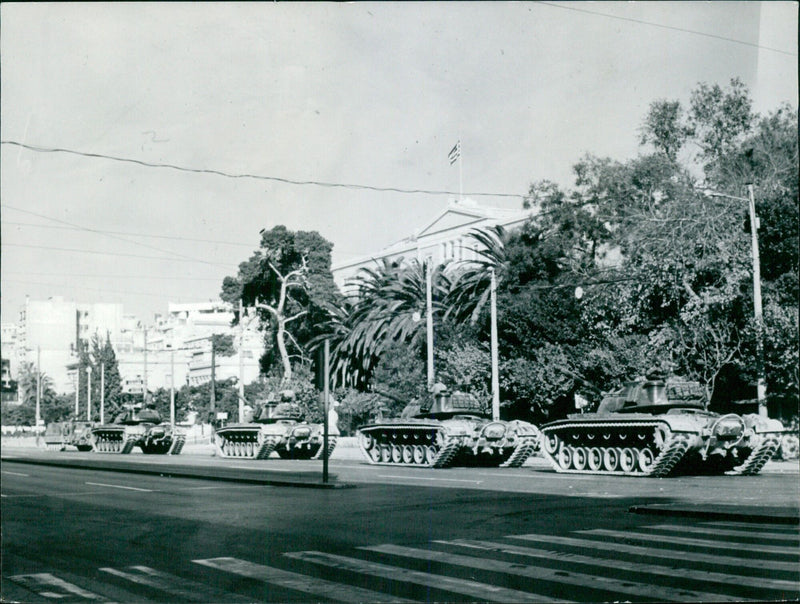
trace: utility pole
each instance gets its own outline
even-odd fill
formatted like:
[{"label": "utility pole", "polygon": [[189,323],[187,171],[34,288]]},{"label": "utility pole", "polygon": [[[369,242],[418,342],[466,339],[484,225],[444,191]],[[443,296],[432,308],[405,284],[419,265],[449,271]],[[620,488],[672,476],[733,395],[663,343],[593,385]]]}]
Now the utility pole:
[{"label": "utility pole", "polygon": [[756,326],[756,356],[758,414],[762,417],[768,417],[768,411],[766,401],[766,382],[764,369],[763,336],[763,315],[761,289],[760,264],[760,258],[758,236],[759,220],[756,213],[753,184],[748,182],[748,198],[738,197],[706,189],[702,192],[707,196],[714,197],[721,197],[748,203],[751,232],[751,241],[753,272],[753,292],[754,318]]},{"label": "utility pole", "polygon": [[210,409],[212,416],[212,420],[214,419],[216,395],[215,394],[215,357],[216,351],[214,335],[212,335],[211,340],[211,377],[210,400]]},{"label": "utility pole", "polygon": [[174,382],[175,384],[174,375],[174,346],[170,344],[170,374],[171,378],[170,385],[170,421],[171,427],[174,431],[175,423],[175,399]]},{"label": "utility pole", "polygon": [[104,372],[104,362],[101,361],[100,365],[101,373],[101,378],[100,395],[101,399],[100,404],[100,424],[104,424],[104,400],[105,396]]},{"label": "utility pole", "polygon": [[491,268],[491,274],[490,295],[491,317],[491,368],[492,390],[492,416],[494,421],[498,421],[500,416],[499,376],[498,345],[497,320],[496,295],[496,286],[497,288],[495,268]]},{"label": "utility pole", "polygon": [[39,446],[39,429],[41,410],[41,379],[40,356],[41,347],[37,345],[37,380],[36,403],[35,413],[36,439],[36,445]]},{"label": "utility pole", "polygon": [[79,414],[79,401],[80,371],[80,367],[78,366],[75,373],[75,418],[77,421]]},{"label": "utility pole", "polygon": [[87,377],[87,421],[91,421],[91,378],[92,368],[90,364],[86,369]]},{"label": "utility pole", "polygon": [[145,326],[144,330],[143,355],[144,364],[143,377],[143,405],[146,406],[148,389],[147,377],[147,329]]},{"label": "utility pole", "polygon": [[324,378],[323,399],[323,413],[324,417],[323,424],[323,483],[328,483],[328,447],[329,425],[329,401],[330,395],[329,384],[330,380],[329,369],[329,339],[324,340],[324,363],[323,374]]},{"label": "utility pole", "polygon": [[432,391],[435,379],[434,366],[434,344],[433,327],[432,304],[432,278],[431,273],[430,260],[424,261],[424,268],[426,276],[426,306],[427,310],[426,317],[427,347],[427,369],[428,391]]},{"label": "utility pole", "polygon": [[239,303],[239,348],[238,352],[239,358],[239,370],[238,393],[238,420],[240,424],[244,421],[244,370],[243,349],[244,335],[243,322],[244,318],[243,309],[243,304],[240,298]]},{"label": "utility pole", "polygon": [[751,182],[748,186],[752,249],[753,271],[754,309],[756,328],[757,395],[759,415],[767,418],[766,391],[766,382],[764,372],[763,331],[763,316],[761,290],[760,265],[760,256],[757,231],[759,227],[759,221],[756,214],[753,185]]}]

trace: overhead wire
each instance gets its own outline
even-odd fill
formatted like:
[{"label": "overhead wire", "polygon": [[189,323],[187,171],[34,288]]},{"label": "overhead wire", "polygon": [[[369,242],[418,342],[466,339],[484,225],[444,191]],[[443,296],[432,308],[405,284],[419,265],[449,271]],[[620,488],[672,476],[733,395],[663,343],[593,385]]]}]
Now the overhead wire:
[{"label": "overhead wire", "polygon": [[26,144],[12,140],[1,140],[0,144],[12,145],[41,153],[63,153],[86,157],[134,164],[150,168],[157,168],[170,169],[183,172],[215,175],[227,178],[238,179],[252,179],[270,181],[301,186],[315,186],[331,188],[341,188],[353,190],[364,190],[405,194],[450,195],[462,195],[474,197],[484,197],[525,198],[523,194],[479,192],[459,192],[447,190],[415,189],[410,189],[398,187],[385,187],[353,183],[341,183],[311,180],[299,180],[282,177],[245,173],[232,173],[217,169],[201,168],[192,168],[175,164],[152,162],[129,158],[56,147],[44,147]]},{"label": "overhead wire", "polygon": [[575,2],[571,2],[567,5],[543,1],[535,1],[536,4],[577,12],[644,25],[701,36],[724,41],[729,42],[796,57],[798,53],[775,48],[769,47],[755,43],[710,33],[638,19],[609,14],[576,7]]}]

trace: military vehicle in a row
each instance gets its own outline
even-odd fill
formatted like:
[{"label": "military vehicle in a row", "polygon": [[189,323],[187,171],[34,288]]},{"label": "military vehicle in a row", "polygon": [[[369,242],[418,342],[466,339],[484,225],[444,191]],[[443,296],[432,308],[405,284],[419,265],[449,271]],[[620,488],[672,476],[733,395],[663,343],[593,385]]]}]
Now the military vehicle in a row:
[{"label": "military vehicle in a row", "polygon": [[627,383],[621,389],[605,395],[595,413],[574,414],[542,426],[542,451],[557,472],[663,477],[672,474],[757,474],[780,446],[783,427],[779,421],[755,415],[720,414],[707,411],[707,394],[700,383],[653,374]]},{"label": "military vehicle in a row", "polygon": [[361,427],[358,431],[358,444],[366,461],[373,464],[442,468],[454,466],[520,467],[536,449],[539,441],[539,432],[535,426],[523,421],[493,421],[484,404],[468,393],[450,391],[441,384],[436,384],[431,393],[418,404],[409,404],[398,419],[381,420]]},{"label": "military vehicle in a row", "polygon": [[176,455],[180,453],[185,443],[185,435],[182,430],[173,427],[168,423],[163,422],[160,415],[153,406],[149,405],[144,408],[140,406],[127,405],[122,412],[115,417],[112,423],[93,426],[91,430],[93,444],[95,452],[106,453],[129,454],[138,446],[144,454],[165,454]]},{"label": "military vehicle in a row", "polygon": [[46,447],[51,450],[65,451],[67,447],[76,447],[78,451],[91,451],[93,447],[93,443],[91,430],[94,424],[89,421],[69,420],[62,422],[55,422],[47,424],[45,432],[43,437]]},{"label": "military vehicle in a row", "polygon": [[[274,452],[283,459],[316,459],[322,456],[324,436],[322,425],[305,422],[301,407],[295,401],[295,393],[290,390],[284,390],[278,394],[274,394],[254,406],[251,417],[245,417],[244,423],[232,423],[216,429],[214,437],[215,450],[218,456],[257,459],[266,459]],[[329,435],[327,455],[329,459],[337,440],[335,435]]]}]

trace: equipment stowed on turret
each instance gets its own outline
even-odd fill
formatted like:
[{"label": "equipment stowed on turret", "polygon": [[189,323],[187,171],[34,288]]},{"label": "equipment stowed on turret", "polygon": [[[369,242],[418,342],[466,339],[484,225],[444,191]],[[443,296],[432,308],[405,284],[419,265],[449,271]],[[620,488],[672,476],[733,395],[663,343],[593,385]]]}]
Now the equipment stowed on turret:
[{"label": "equipment stowed on turret", "polygon": [[[295,393],[290,390],[285,390],[255,405],[251,422],[229,424],[216,430],[214,438],[216,453],[221,457],[230,457],[260,459],[267,459],[274,450],[283,459],[318,459],[323,452],[323,427],[319,424],[310,424],[304,421],[301,408],[295,401]],[[336,436],[328,436],[328,459],[336,446]]]},{"label": "equipment stowed on turret", "polygon": [[707,411],[707,395],[700,383],[653,375],[628,382],[620,389],[605,395],[596,413],[575,414],[542,426],[543,453],[557,472],[663,477],[672,474],[757,474],[778,448],[783,427],[779,421],[754,415],[720,414]]},{"label": "equipment stowed on turret", "polygon": [[180,453],[185,443],[185,435],[181,430],[175,429],[168,423],[163,423],[159,414],[153,406],[149,405],[143,409],[138,405],[126,405],[123,411],[115,417],[113,423],[95,426],[91,430],[95,452],[129,454],[136,445],[146,454],[167,454],[176,455]]}]

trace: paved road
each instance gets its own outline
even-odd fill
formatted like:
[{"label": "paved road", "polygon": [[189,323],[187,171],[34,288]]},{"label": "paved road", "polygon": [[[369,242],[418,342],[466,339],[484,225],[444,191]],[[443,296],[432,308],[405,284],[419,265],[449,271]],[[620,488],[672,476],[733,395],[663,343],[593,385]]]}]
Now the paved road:
[{"label": "paved road", "polygon": [[796,599],[800,594],[800,539],[797,525],[629,513],[631,506],[670,505],[685,509],[722,502],[739,510],[783,510],[797,506],[798,474],[773,472],[753,477],[629,479],[557,475],[536,463],[516,470],[460,469],[437,471],[367,466],[354,459],[332,460],[330,469],[336,483],[353,483],[356,488],[310,489],[237,482],[234,476],[318,480],[320,463],[222,460],[192,455],[173,457],[48,454],[56,459],[154,466],[170,475],[169,468],[201,466],[232,474],[224,481],[19,463],[2,453],[2,596],[5,601],[42,602],[58,601],[177,602],[310,601],[372,602],[377,601],[723,601]]}]

